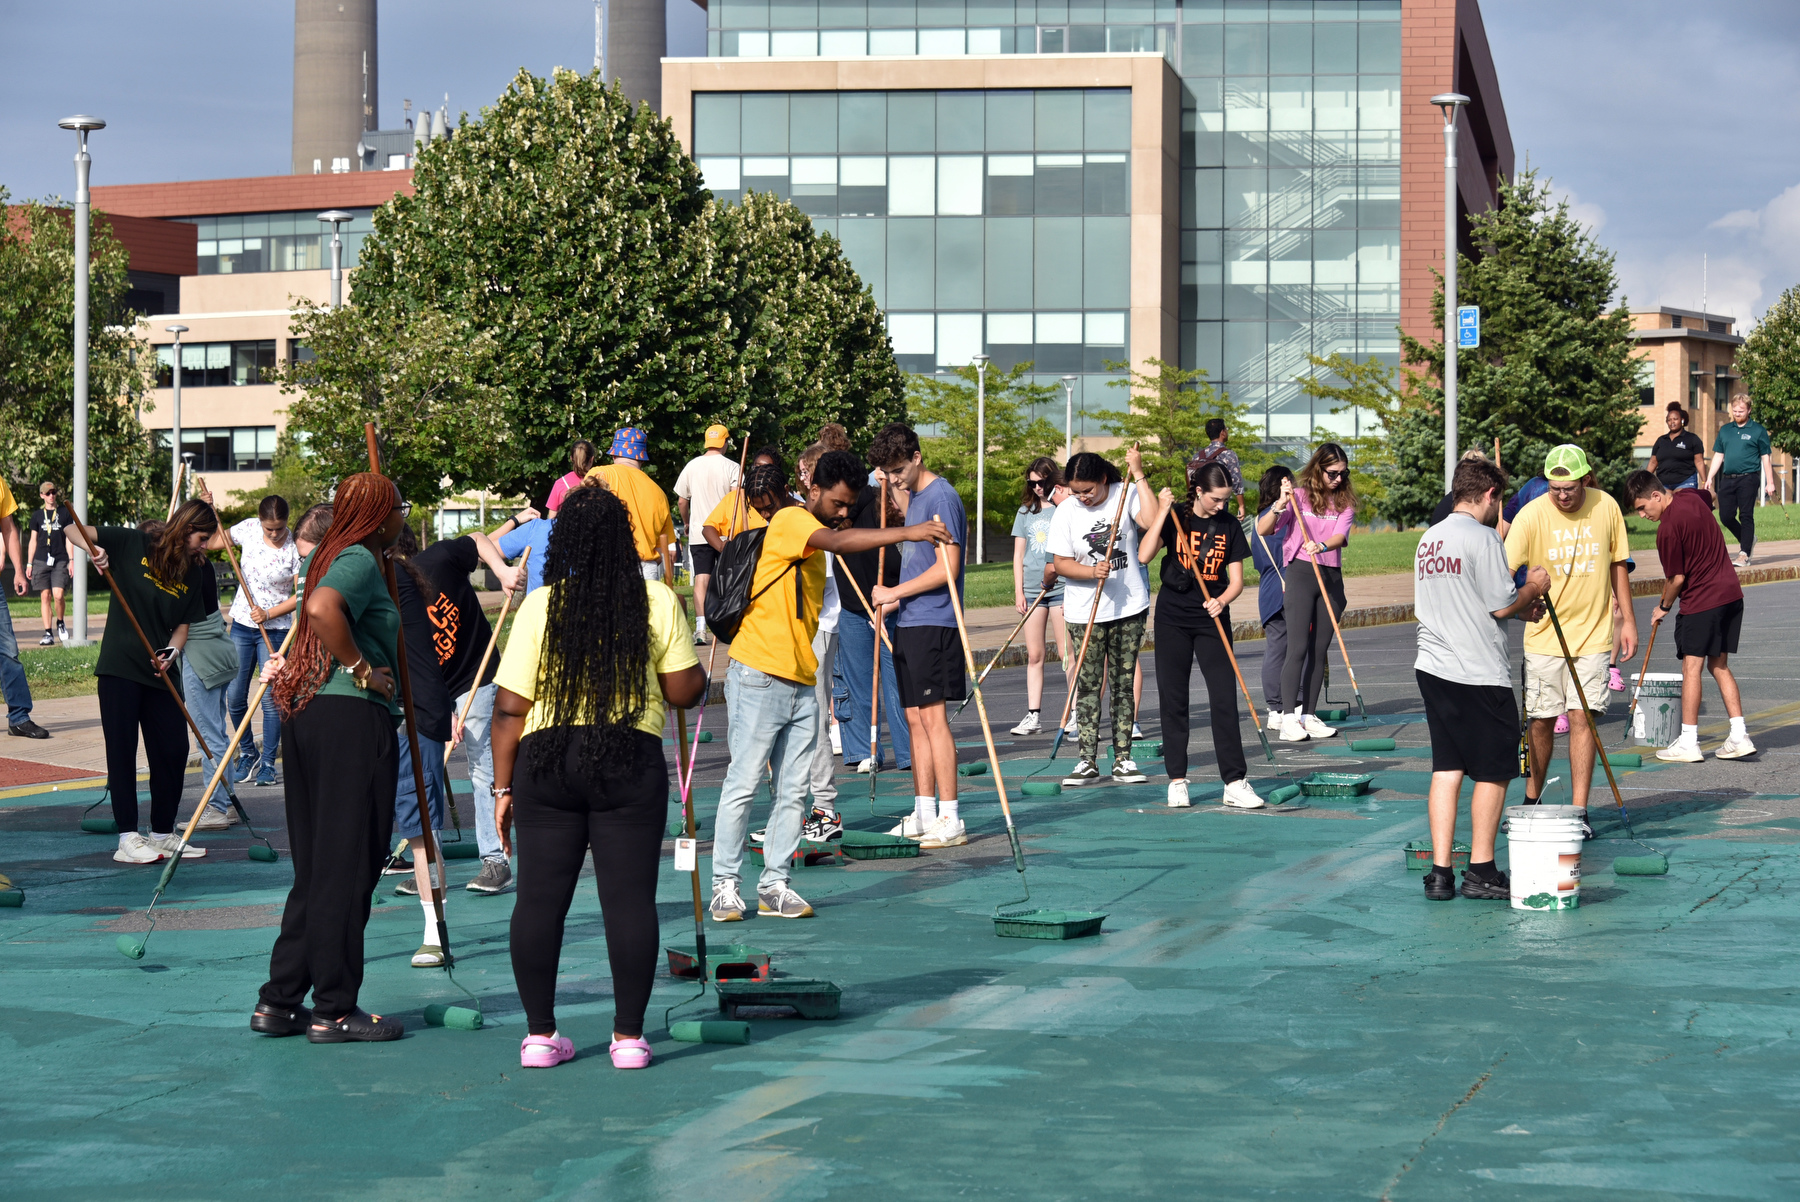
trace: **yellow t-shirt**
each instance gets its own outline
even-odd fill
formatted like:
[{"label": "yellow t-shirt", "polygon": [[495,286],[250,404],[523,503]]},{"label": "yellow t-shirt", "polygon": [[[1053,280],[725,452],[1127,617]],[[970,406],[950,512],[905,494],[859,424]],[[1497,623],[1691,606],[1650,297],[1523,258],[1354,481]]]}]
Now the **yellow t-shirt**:
[{"label": "yellow t-shirt", "polygon": [[[753,600],[731,645],[731,658],[775,677],[813,687],[818,666],[811,644],[817,632],[825,585],[825,556],[807,545],[810,536],[824,527],[802,506],[790,505],[778,511],[768,525],[751,591]],[[801,581],[799,601],[790,567],[794,567]]]},{"label": "yellow t-shirt", "polygon": [[607,488],[623,502],[631,517],[635,545],[641,560],[659,561],[662,548],[675,540],[668,501],[661,487],[640,469],[619,462],[592,469],[590,476],[597,474]]},{"label": "yellow t-shirt", "polygon": [[[635,729],[651,734],[661,734],[666,708],[656,674],[676,672],[697,665],[691,631],[676,593],[662,582],[643,581],[648,596],[650,650],[647,670],[645,710]],[[552,589],[562,585],[554,585],[529,592],[516,613],[506,649],[494,681],[523,698],[535,700],[547,613]],[[524,736],[547,726],[544,708],[534,705],[525,718]]]},{"label": "yellow t-shirt", "polygon": [[703,524],[716,530],[724,541],[729,541],[733,536],[768,525],[768,521],[735,490],[727,494],[716,506]]},{"label": "yellow t-shirt", "polygon": [[0,519],[12,516],[21,508],[4,479],[0,479]]},{"label": "yellow t-shirt", "polygon": [[[1544,566],[1552,578],[1549,599],[1554,605],[1571,654],[1578,657],[1608,651],[1612,648],[1612,564],[1630,558],[1628,534],[1620,507],[1610,495],[1590,485],[1578,512],[1564,514],[1547,494],[1532,500],[1519,512],[1508,533],[1505,543],[1509,567]],[[1547,615],[1542,621],[1527,626],[1523,649],[1530,653],[1559,655],[1563,652],[1554,626]]]}]

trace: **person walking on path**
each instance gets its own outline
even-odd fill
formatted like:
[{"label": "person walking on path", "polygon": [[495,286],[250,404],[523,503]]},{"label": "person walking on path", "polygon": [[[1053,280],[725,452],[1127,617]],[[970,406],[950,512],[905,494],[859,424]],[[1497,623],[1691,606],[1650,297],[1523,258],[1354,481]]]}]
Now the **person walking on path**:
[{"label": "person walking on path", "polygon": [[1510,897],[1510,879],[1496,867],[1494,847],[1508,782],[1517,774],[1517,721],[1505,620],[1540,616],[1539,600],[1551,584],[1548,571],[1532,566],[1524,589],[1514,587],[1504,545],[1495,531],[1507,478],[1498,466],[1484,458],[1460,462],[1451,482],[1456,508],[1422,535],[1415,555],[1415,609],[1418,619],[1415,676],[1426,712],[1432,756],[1428,809],[1433,859],[1423,885],[1428,900],[1450,900],[1457,894],[1452,858],[1459,795],[1465,776],[1474,782],[1471,803],[1471,859],[1460,890],[1467,899],[1503,900]]},{"label": "person walking on path", "polygon": [[913,746],[914,811],[893,831],[933,848],[966,844],[966,823],[961,819],[955,746],[945,703],[965,699],[968,685],[957,624],[949,593],[951,581],[962,596],[968,523],[960,496],[950,483],[924,466],[917,433],[902,423],[891,423],[878,433],[870,446],[870,460],[908,493],[907,517],[911,521],[939,520],[949,534],[943,557],[931,546],[909,545],[900,553],[901,569],[898,585],[877,587],[869,599],[875,606],[899,605],[892,661]]},{"label": "person walking on path", "polygon": [[1682,669],[1682,727],[1677,741],[1656,753],[1659,759],[1680,762],[1702,762],[1704,755],[1698,746],[1698,719],[1702,696],[1702,666],[1711,672],[1719,688],[1730,723],[1727,741],[1714,753],[1719,759],[1740,759],[1757,752],[1746,728],[1740,692],[1729,665],[1729,656],[1737,652],[1744,610],[1744,593],[1729,558],[1724,537],[1713,517],[1712,499],[1706,492],[1690,489],[1671,490],[1654,474],[1640,470],[1627,479],[1626,490],[1639,517],[1657,523],[1657,550],[1666,581],[1650,622],[1660,624],[1679,601],[1674,647]]},{"label": "person walking on path", "polygon": [[771,464],[748,471],[745,489],[752,504],[770,514],[752,580],[749,603],[731,647],[724,688],[730,716],[727,734],[730,762],[720,791],[713,848],[712,919],[722,922],[743,920],[747,909],[740,892],[740,872],[751,804],[768,771],[773,802],[764,844],[765,865],[757,888],[758,914],[784,918],[812,917],[812,908],[789,887],[790,859],[799,842],[811,764],[820,728],[815,687],[818,664],[812,648],[824,595],[824,556],[872,549],[905,541],[946,541],[949,533],[944,523],[929,521],[887,530],[840,529],[868,473],[849,452],[829,452],[819,458],[804,506],[791,503],[785,471]]},{"label": "person walking on path", "polygon": [[652,1062],[642,1026],[658,959],[656,889],[670,780],[662,742],[666,703],[682,708],[699,702],[707,686],[678,597],[667,584],[643,579],[637,542],[625,504],[611,490],[584,487],[564,499],[547,555],[552,587],[529,593],[519,607],[498,673],[493,734],[494,785],[490,803],[505,854],[517,843],[521,879],[510,925],[511,963],[529,1029],[520,1049],[521,1066],[548,1068],[573,1058],[576,1045],[559,1031],[555,1011],[556,977],[567,917],[584,861],[591,855],[603,918],[615,1008],[609,1052],[615,1068],[640,1070]]},{"label": "person walking on path", "polygon": [[[1604,703],[1616,628],[1620,662],[1634,657],[1639,637],[1629,598],[1627,529],[1617,501],[1597,487],[1583,449],[1570,443],[1553,447],[1544,460],[1548,492],[1519,511],[1505,540],[1509,567],[1543,566],[1553,581],[1549,596],[1587,699]],[[1531,769],[1524,804],[1539,803],[1553,752],[1556,719],[1582,709],[1581,694],[1570,675],[1555,625],[1547,618],[1528,625],[1525,637],[1525,706],[1530,722]],[[1593,837],[1586,816],[1596,748],[1594,714],[1584,712],[1585,721],[1569,723],[1570,782],[1573,804],[1580,812],[1586,837]],[[1616,595],[1623,604],[1615,616],[1613,602]]]},{"label": "person walking on path", "polygon": [[674,532],[667,498],[661,486],[655,483],[643,469],[648,460],[647,434],[641,429],[623,428],[616,431],[610,450],[614,463],[589,470],[586,478],[598,481],[619,496],[631,517],[642,573],[645,579],[673,581],[673,566],[669,548],[674,543]]},{"label": "person walking on path", "polygon": [[[49,739],[49,733],[31,719],[33,701],[26,674],[21,661],[16,635],[9,612],[5,621],[0,623],[0,690],[6,702],[10,736]],[[0,478],[0,571],[8,559],[13,567],[13,584],[15,593],[22,596],[28,591],[28,580],[22,555],[18,527],[13,516],[20,508],[5,480]]]},{"label": "person walking on path", "polygon": [[1700,438],[1687,428],[1687,412],[1679,403],[1669,402],[1665,414],[1667,433],[1659,437],[1653,446],[1648,470],[1657,476],[1667,491],[1699,488],[1701,473],[1705,471],[1704,462],[1705,447]]},{"label": "person walking on path", "polygon": [[1027,655],[1027,714],[1010,732],[1017,736],[1042,732],[1041,713],[1044,684],[1047,629],[1053,631],[1067,687],[1074,667],[1063,610],[1064,593],[1049,550],[1049,530],[1057,506],[1069,496],[1059,466],[1048,456],[1035,459],[1027,468],[1023,496],[1012,529],[1014,544],[1013,570],[1016,612],[1027,617],[1023,631]]},{"label": "person walking on path", "polygon": [[1193,458],[1195,463],[1217,463],[1226,470],[1237,505],[1237,516],[1240,521],[1245,517],[1243,498],[1245,490],[1240,460],[1237,454],[1228,448],[1229,430],[1226,422],[1221,418],[1215,417],[1208,420],[1205,426],[1206,436],[1212,441]]},{"label": "person walking on path", "polygon": [[66,527],[74,521],[72,511],[61,502],[59,488],[54,482],[44,481],[40,486],[40,507],[32,511],[28,521],[29,543],[26,558],[29,565],[31,587],[40,592],[40,608],[45,630],[39,646],[53,646],[68,639],[65,621],[65,595],[72,581]]},{"label": "person walking on path", "polygon": [[1281,683],[1282,700],[1293,708],[1283,715],[1279,738],[1291,742],[1333,737],[1337,732],[1316,715],[1318,698],[1324,671],[1314,671],[1301,690],[1308,649],[1315,665],[1322,669],[1335,631],[1334,620],[1345,608],[1341,561],[1355,518],[1356,499],[1350,480],[1347,452],[1336,442],[1324,442],[1315,451],[1295,482],[1284,482],[1273,506],[1255,522],[1258,535],[1280,537],[1282,558],[1286,561],[1284,609],[1288,636]]},{"label": "person walking on path", "polygon": [[1241,524],[1225,511],[1232,494],[1230,478],[1220,463],[1195,461],[1187,465],[1187,499],[1178,503],[1167,488],[1160,494],[1157,519],[1143,535],[1138,554],[1146,565],[1165,546],[1157,603],[1155,660],[1165,767],[1170,778],[1167,805],[1180,809],[1191,805],[1187,775],[1190,681],[1196,661],[1206,683],[1212,740],[1223,786],[1222,804],[1251,810],[1265,804],[1248,781],[1241,734],[1237,677],[1230,658],[1231,618],[1229,604],[1243,592],[1243,561],[1251,552]]},{"label": "person walking on path", "polygon": [[730,433],[725,426],[714,424],[705,431],[703,453],[684,466],[674,485],[677,509],[687,534],[693,568],[693,592],[696,618],[694,635],[696,644],[703,644],[706,638],[705,601],[718,554],[703,536],[703,520],[739,485],[737,465],[726,453]]},{"label": "person walking on path", "polygon": [[1731,398],[1729,409],[1732,421],[1718,430],[1713,448],[1714,455],[1707,475],[1706,490],[1718,497],[1720,522],[1739,540],[1740,551],[1735,560],[1736,566],[1749,566],[1755,539],[1754,509],[1757,503],[1759,484],[1763,496],[1773,497],[1775,493],[1771,463],[1772,444],[1768,432],[1761,424],[1750,420],[1751,404],[1748,396],[1741,393]]},{"label": "person walking on path", "polygon": [[[1283,702],[1282,679],[1289,639],[1285,610],[1285,588],[1283,575],[1287,562],[1282,556],[1282,541],[1252,532],[1251,543],[1252,563],[1259,574],[1258,597],[1259,618],[1265,637],[1262,659],[1261,685],[1269,713],[1268,728],[1278,730],[1286,710],[1299,703],[1299,697],[1311,684],[1311,677],[1317,669],[1313,656],[1310,628],[1299,633],[1299,641],[1305,650],[1299,693]],[[1259,482],[1256,521],[1271,512],[1281,497],[1284,482],[1291,488],[1293,474],[1287,467],[1276,465],[1267,469]]]},{"label": "person walking on path", "polygon": [[[1064,477],[1071,496],[1056,508],[1048,541],[1056,571],[1065,581],[1064,615],[1071,628],[1093,626],[1075,683],[1079,758],[1063,782],[1072,787],[1099,780],[1099,712],[1103,694],[1110,693],[1113,751],[1112,779],[1121,783],[1143,783],[1147,778],[1131,758],[1132,679],[1148,616],[1150,591],[1138,557],[1140,534],[1157,521],[1156,499],[1145,477],[1140,452],[1135,445],[1126,452],[1132,482],[1127,484],[1116,465],[1094,452],[1080,452],[1069,460]],[[1081,639],[1075,637],[1076,655],[1081,656]]]},{"label": "person walking on path", "polygon": [[549,492],[544,512],[553,518],[570,491],[580,487],[591,469],[596,466],[597,452],[592,442],[582,439],[572,444],[570,455],[571,470],[556,481]]},{"label": "person walking on path", "polygon": [[[221,552],[231,543],[240,548],[237,558],[247,588],[238,589],[229,612],[230,636],[238,657],[238,670],[226,696],[233,728],[244,718],[251,681],[290,629],[299,600],[294,588],[301,555],[288,525],[290,511],[287,501],[277,494],[263,497],[256,517],[243,519],[232,527],[215,532],[206,549]],[[250,729],[239,743],[238,761],[231,775],[234,782],[270,786],[277,782],[276,759],[280,735],[280,721],[272,692],[265,689],[262,702],[262,735],[261,746]],[[211,505],[213,496],[208,491],[202,497]]]},{"label": "person walking on path", "polygon": [[[864,774],[891,763],[901,771],[911,771],[911,744],[891,655],[886,643],[879,640],[875,624],[862,603],[877,585],[893,588],[900,581],[901,553],[884,554],[878,549],[841,556],[856,587],[840,592],[839,651],[836,668],[844,717],[840,722],[844,764]],[[904,526],[905,516],[884,473],[871,472],[872,484],[861,489],[849,513],[848,528],[869,529]],[[879,644],[881,705],[893,751],[891,760],[877,748],[870,750],[868,730],[860,717],[871,712],[876,650]],[[891,642],[897,630],[896,606],[883,607],[881,621]],[[880,507],[886,504],[885,522]]]},{"label": "person walking on path", "polygon": [[[391,480],[368,471],[347,476],[337,487],[328,531],[299,568],[306,581],[290,648],[271,686],[285,722],[282,739],[286,754],[283,788],[294,875],[251,1028],[275,1037],[303,1033],[314,1043],[379,1042],[401,1038],[403,1023],[364,1012],[357,1003],[364,972],[364,933],[393,825],[401,708],[397,700],[395,656],[401,624],[379,561],[397,541],[410,511]],[[310,1011],[303,1005],[309,990],[314,1000]]]}]

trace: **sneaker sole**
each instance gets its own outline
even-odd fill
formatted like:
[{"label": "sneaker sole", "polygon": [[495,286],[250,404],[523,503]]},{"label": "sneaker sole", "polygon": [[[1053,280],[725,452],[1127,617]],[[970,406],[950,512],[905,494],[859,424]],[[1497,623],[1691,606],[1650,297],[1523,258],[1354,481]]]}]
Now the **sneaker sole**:
[{"label": "sneaker sole", "polygon": [[1425,896],[1428,901],[1448,901],[1453,900],[1458,896],[1454,886],[1441,891],[1426,890]]},{"label": "sneaker sole", "polygon": [[744,920],[744,912],[731,912],[723,914],[716,912],[710,912],[711,921],[720,922],[738,922]]},{"label": "sneaker sole", "polygon": [[966,845],[968,840],[966,835],[962,835],[946,840],[921,840],[919,845],[923,849],[932,849]]},{"label": "sneaker sole", "polygon": [[1510,901],[1510,889],[1500,890],[1498,886],[1478,886],[1473,892],[1466,883],[1461,889],[1461,896],[1466,899],[1475,900]]},{"label": "sneaker sole", "polygon": [[1066,787],[1080,787],[1086,785],[1097,783],[1101,779],[1098,775],[1093,777],[1064,777],[1061,783]]},{"label": "sneaker sole", "polygon": [[792,919],[809,918],[814,916],[813,909],[808,905],[803,912],[790,914],[766,907],[759,901],[758,914],[762,916]]},{"label": "sneaker sole", "polygon": [[1714,758],[1726,760],[1737,760],[1758,754],[1755,748],[1741,751],[1736,751],[1728,753],[1722,749],[1714,753]]},{"label": "sneaker sole", "polygon": [[1220,804],[1231,808],[1248,809],[1263,808],[1266,804],[1265,800],[1259,799],[1252,802],[1245,802],[1222,799]]},{"label": "sneaker sole", "polygon": [[1167,808],[1192,808],[1192,802],[1191,801],[1171,801],[1167,803]]},{"label": "sneaker sole", "polygon": [[1125,784],[1139,784],[1147,782],[1147,776],[1140,774],[1133,774],[1131,775],[1114,775],[1109,778],[1116,783]]},{"label": "sneaker sole", "polygon": [[1694,763],[1704,762],[1704,754],[1686,755],[1669,755],[1659,751],[1656,755],[1656,759],[1663,762]]}]

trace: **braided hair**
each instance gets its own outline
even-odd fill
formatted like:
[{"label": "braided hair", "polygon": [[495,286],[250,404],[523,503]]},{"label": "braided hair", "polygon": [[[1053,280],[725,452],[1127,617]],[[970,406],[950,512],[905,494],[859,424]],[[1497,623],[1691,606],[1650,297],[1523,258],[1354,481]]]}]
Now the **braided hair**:
[{"label": "braided hair", "polygon": [[384,476],[368,472],[350,475],[340,482],[334,500],[330,527],[315,549],[306,571],[306,582],[286,664],[270,685],[282,717],[290,718],[304,708],[322,687],[331,671],[331,655],[313,629],[305,606],[341,551],[379,532],[401,500],[396,486]]},{"label": "braided hair", "polygon": [[551,533],[543,576],[551,581],[533,707],[542,707],[542,725],[527,749],[529,771],[540,777],[565,775],[570,739],[580,729],[580,774],[593,780],[634,759],[633,734],[647,707],[650,687],[649,602],[627,508],[609,489],[583,488],[568,493]]}]

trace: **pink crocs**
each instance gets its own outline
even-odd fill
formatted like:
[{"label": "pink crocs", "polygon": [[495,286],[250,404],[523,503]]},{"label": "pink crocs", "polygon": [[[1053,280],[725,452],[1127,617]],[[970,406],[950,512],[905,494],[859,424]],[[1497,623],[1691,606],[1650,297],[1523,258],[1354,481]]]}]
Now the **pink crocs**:
[{"label": "pink crocs", "polygon": [[572,1040],[559,1035],[551,1036],[528,1035],[522,1042],[520,1055],[522,1067],[549,1068],[574,1058],[575,1050]]},{"label": "pink crocs", "polygon": [[652,1051],[648,1042],[641,1038],[613,1040],[608,1047],[614,1068],[625,1069],[641,1069],[649,1067],[652,1060]]}]

